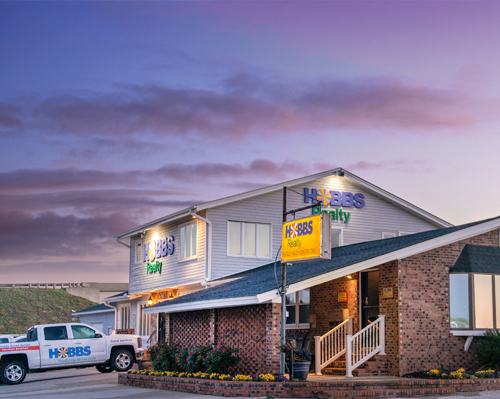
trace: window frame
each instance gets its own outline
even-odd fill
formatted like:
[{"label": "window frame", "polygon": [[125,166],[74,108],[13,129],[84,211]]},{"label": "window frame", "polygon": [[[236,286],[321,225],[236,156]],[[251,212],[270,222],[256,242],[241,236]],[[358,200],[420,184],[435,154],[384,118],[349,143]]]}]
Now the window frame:
[{"label": "window frame", "polygon": [[[337,247],[336,248],[344,246],[343,241],[344,231],[344,227],[342,226],[334,225],[333,222],[330,228],[331,232],[334,231],[334,230],[339,232],[339,246]],[[330,241],[331,243],[331,238]],[[334,248],[336,247],[331,247]]]},{"label": "window frame", "polygon": [[[196,219],[182,224],[178,226],[178,244],[177,248],[178,256],[178,262],[183,262],[190,261],[198,259],[198,235],[199,231],[198,220]],[[189,257],[187,257],[181,258],[181,229],[189,225],[196,225],[196,241],[195,246],[196,254]],[[186,248],[185,241],[187,240],[184,240],[184,252]],[[191,239],[192,237],[192,229],[191,227]],[[193,246],[191,242],[191,250]]]},{"label": "window frame", "polygon": [[[139,264],[143,262],[142,261],[143,257],[142,256],[144,244],[143,246],[143,240],[141,239],[134,241],[134,262],[135,264]],[[139,250],[138,252],[138,248],[139,246]]]},{"label": "window frame", "polygon": [[[310,304],[311,304],[310,297],[311,293],[310,289],[304,289],[309,291],[309,302],[300,304],[299,301],[299,293],[305,290],[300,290],[295,292],[295,304],[285,305],[287,309],[289,306],[294,306],[295,310],[295,323],[291,324],[285,324],[285,329],[309,329],[310,327],[310,322],[304,323],[300,323],[300,306],[309,305],[309,312],[310,312]],[[308,314],[308,318],[310,317],[310,313]]]},{"label": "window frame", "polygon": [[[119,329],[131,329],[131,305],[130,303],[128,304],[119,306]],[[127,316],[126,320],[128,325],[125,328],[124,324],[123,326],[124,320],[123,314],[126,309],[128,309]]]},{"label": "window frame", "polygon": [[450,328],[451,333],[458,332],[484,331],[492,329],[492,328],[477,328],[476,325],[475,298],[474,276],[477,275],[490,276],[492,285],[492,303],[493,321],[493,329],[500,329],[500,321],[497,317],[496,294],[500,295],[500,292],[497,293],[495,289],[495,276],[500,277],[500,274],[490,273],[482,273],[471,272],[467,273],[449,273],[449,290],[448,294],[449,302],[449,322],[451,325],[451,287],[450,276],[454,274],[457,275],[468,275],[468,284],[469,294],[468,298],[469,308],[469,328],[454,328]]},{"label": "window frame", "polygon": [[[272,229],[273,226],[272,223],[256,222],[251,221],[235,220],[228,219],[226,224],[227,228],[226,243],[226,254],[228,257],[232,257],[254,259],[263,259],[267,260],[272,259],[273,238]],[[249,255],[244,255],[244,244],[243,225],[244,223],[251,224],[255,225],[255,256]],[[230,241],[229,224],[232,223],[240,223],[240,254],[230,254],[229,249],[229,239]],[[258,243],[259,238],[258,227],[260,225],[269,226],[269,256],[259,256],[259,241]]]},{"label": "window frame", "polygon": [[[142,311],[148,306],[147,300],[146,302],[139,302],[137,305],[139,318],[138,316],[138,335],[142,337],[149,337],[151,334],[151,314],[146,314]],[[143,334],[143,324],[144,322],[143,317],[146,316],[146,322],[147,320],[146,327],[147,325],[148,334]]]}]

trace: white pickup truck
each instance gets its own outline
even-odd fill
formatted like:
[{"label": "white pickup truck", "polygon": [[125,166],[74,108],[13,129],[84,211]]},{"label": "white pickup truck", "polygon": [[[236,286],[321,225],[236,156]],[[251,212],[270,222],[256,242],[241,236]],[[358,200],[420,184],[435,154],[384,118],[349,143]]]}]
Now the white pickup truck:
[{"label": "white pickup truck", "polygon": [[95,366],[97,370],[103,373],[129,370],[135,362],[142,359],[144,354],[139,336],[131,335],[115,335],[107,336],[88,325],[80,323],[67,323],[63,324],[38,325],[28,329],[26,342],[15,343],[15,342],[0,344],[0,376],[3,383],[11,385],[21,383],[28,372],[40,372],[57,369],[68,368],[79,368]]}]

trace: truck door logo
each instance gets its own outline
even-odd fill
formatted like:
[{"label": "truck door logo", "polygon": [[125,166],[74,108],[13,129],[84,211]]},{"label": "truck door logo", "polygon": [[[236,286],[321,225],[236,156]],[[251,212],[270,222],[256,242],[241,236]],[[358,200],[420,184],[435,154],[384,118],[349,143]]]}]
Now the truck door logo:
[{"label": "truck door logo", "polygon": [[64,347],[53,349],[49,349],[49,359],[58,358],[68,358],[76,357],[87,356],[91,355],[91,350],[89,345],[84,347],[72,347],[64,348]]}]

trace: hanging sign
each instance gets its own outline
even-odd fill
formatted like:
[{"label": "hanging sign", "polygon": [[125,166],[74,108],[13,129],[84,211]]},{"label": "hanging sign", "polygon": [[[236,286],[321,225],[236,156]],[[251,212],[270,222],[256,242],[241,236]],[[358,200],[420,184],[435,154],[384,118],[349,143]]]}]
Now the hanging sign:
[{"label": "hanging sign", "polygon": [[282,253],[281,258],[282,262],[298,263],[303,262],[322,259],[331,259],[331,236],[330,214],[321,214],[284,223],[282,235]]}]

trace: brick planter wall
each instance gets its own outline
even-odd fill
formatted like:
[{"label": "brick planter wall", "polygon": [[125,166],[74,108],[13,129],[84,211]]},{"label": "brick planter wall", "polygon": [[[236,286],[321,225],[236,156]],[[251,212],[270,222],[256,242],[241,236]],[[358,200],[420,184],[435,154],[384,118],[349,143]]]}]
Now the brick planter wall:
[{"label": "brick planter wall", "polygon": [[405,397],[449,395],[459,392],[472,392],[490,390],[500,390],[500,380],[496,379],[478,380],[429,380],[407,379],[389,379],[382,381],[362,381],[358,380],[342,381],[300,382],[278,383],[221,381],[186,378],[160,377],[120,374],[118,380],[120,384],[139,387],[218,396],[233,397],[241,396],[246,397],[261,397],[269,395],[279,398],[351,398],[355,397],[369,399],[394,397]]}]

